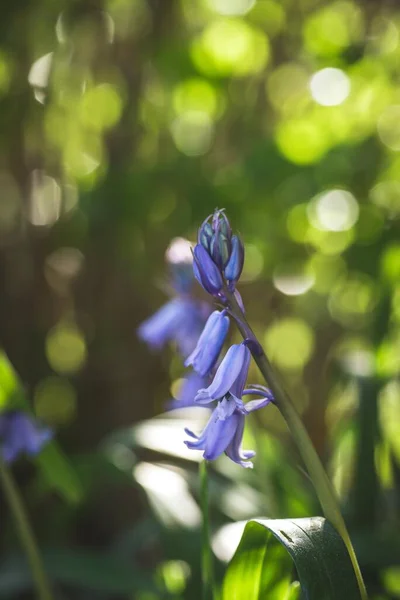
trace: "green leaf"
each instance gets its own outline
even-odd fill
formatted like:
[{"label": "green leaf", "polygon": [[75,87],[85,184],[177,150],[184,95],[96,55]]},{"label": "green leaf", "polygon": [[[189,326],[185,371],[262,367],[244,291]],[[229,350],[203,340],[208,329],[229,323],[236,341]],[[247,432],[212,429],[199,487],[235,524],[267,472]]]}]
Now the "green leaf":
[{"label": "green leaf", "polygon": [[295,567],[300,584],[302,600],[360,600],[360,594],[357,582],[347,550],[340,536],[329,522],[321,517],[275,520],[252,520],[247,524],[238,548],[229,565],[223,584],[222,600],[259,600],[267,598],[271,600],[284,600],[298,597],[298,592],[291,582],[293,569]]},{"label": "green leaf", "polygon": [[74,468],[71,464],[68,459],[63,453],[56,442],[52,441],[46,445],[35,459],[36,464],[50,485],[55,489],[69,502],[73,504],[79,503],[83,496],[83,490],[81,482]]}]

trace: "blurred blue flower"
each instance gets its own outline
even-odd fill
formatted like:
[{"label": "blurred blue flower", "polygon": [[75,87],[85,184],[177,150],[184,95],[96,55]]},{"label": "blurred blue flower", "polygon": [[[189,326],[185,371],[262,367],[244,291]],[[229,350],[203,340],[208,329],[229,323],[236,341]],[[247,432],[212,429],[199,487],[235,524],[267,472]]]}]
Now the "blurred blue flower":
[{"label": "blurred blue flower", "polygon": [[153,315],[141,324],[138,329],[138,334],[140,338],[148,344],[151,348],[159,350],[168,342],[175,341],[181,354],[186,358],[191,353],[195,347],[209,313],[209,308],[202,303],[196,301],[189,297],[176,297],[168,302]]},{"label": "blurred blue flower", "polygon": [[191,243],[186,239],[181,237],[173,238],[166,251],[165,256],[169,271],[169,277],[171,285],[177,294],[185,294],[189,293],[194,283],[193,264],[193,259],[191,247]]},{"label": "blurred blue flower", "polygon": [[218,369],[210,386],[206,388],[200,389],[196,397],[196,403],[201,404],[206,404],[216,400],[221,400],[228,394],[238,400],[242,398],[244,387],[246,383],[250,361],[250,352],[244,341],[240,344],[232,345],[227,352]]},{"label": "blurred blue flower", "polygon": [[[252,468],[253,464],[249,459],[255,456],[255,451],[250,451],[242,450],[241,446],[243,435],[246,415],[267,405],[272,401],[271,393],[266,389],[264,393],[261,388],[256,390],[256,393],[261,393],[263,397],[249,402],[245,404],[240,400],[230,395],[224,398],[218,403],[201,435],[197,436],[186,428],[185,432],[196,441],[185,441],[186,446],[191,449],[203,450],[203,457],[207,460],[214,460],[224,452],[234,462],[246,468]],[[255,389],[250,391],[255,394]]]},{"label": "blurred blue flower", "polygon": [[197,373],[202,376],[209,374],[217,361],[229,329],[230,322],[226,312],[217,310],[212,313],[208,319],[197,343],[196,347],[185,362],[185,366],[192,366]]},{"label": "blurred blue flower", "polygon": [[52,433],[50,429],[40,426],[34,419],[24,412],[13,410],[0,414],[0,440],[1,454],[4,461],[9,462],[13,461],[20,453],[25,453],[29,455],[36,455],[41,449],[43,445],[51,439]]},{"label": "blurred blue flower", "polygon": [[203,377],[194,372],[189,373],[183,380],[176,398],[170,401],[167,407],[170,410],[188,407],[196,406],[195,397],[199,389],[210,383],[210,377]]}]

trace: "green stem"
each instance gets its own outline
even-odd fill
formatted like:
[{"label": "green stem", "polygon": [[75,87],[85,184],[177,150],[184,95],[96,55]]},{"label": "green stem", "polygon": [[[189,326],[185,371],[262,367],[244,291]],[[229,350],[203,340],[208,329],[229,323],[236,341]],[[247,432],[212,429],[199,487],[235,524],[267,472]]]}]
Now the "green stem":
[{"label": "green stem", "polygon": [[24,505],[17,487],[11,474],[5,463],[0,458],[0,476],[1,484],[11,511],[12,511],[19,534],[21,542],[25,550],[32,574],[36,589],[37,600],[53,600],[53,596],[50,587],[43,565],[42,561],[28,517],[26,513]]},{"label": "green stem", "polygon": [[253,331],[247,321],[233,294],[226,289],[225,293],[229,301],[232,314],[235,318],[239,329],[245,339],[250,339],[254,341],[254,348],[250,345],[253,356],[267,384],[274,396],[276,405],[286,422],[306,466],[325,516],[337,530],[343,539],[349,554],[357,580],[362,600],[367,600],[368,596],[354,549],[341,513],[338,500],[334,489],[327,475],[300,416],[286,391],[283,387],[276,373],[262,349]]},{"label": "green stem", "polygon": [[214,596],[213,592],[214,588],[213,562],[212,555],[210,534],[209,511],[208,486],[208,478],[207,461],[203,460],[199,465],[201,508],[203,520],[202,523],[202,581],[203,585],[202,590],[202,594],[203,600],[211,600]]}]

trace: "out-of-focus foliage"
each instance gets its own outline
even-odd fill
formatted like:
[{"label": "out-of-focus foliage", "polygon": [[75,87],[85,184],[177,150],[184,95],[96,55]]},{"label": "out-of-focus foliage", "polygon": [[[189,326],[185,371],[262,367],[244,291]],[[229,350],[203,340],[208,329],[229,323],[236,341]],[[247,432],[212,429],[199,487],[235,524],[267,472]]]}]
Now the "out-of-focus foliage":
[{"label": "out-of-focus foliage", "polygon": [[[173,236],[195,237],[196,227],[216,206],[225,208],[247,247],[241,290],[254,329],[286,381],[339,494],[372,597],[378,600],[400,597],[399,497],[400,359],[400,11],[395,2],[335,0],[81,0],[59,2],[15,0],[0,7],[0,343],[8,360],[0,360],[0,408],[28,402],[34,414],[56,429],[57,442],[31,465],[23,460],[14,467],[51,573],[64,598],[199,598],[200,522],[196,469],[199,456],[183,446],[183,426],[199,431],[206,417],[202,411],[160,415],[182,380],[183,368],[172,352],[155,357],[136,339],[136,326],[165,300],[163,254]],[[243,521],[256,516],[275,518],[310,516],[320,511],[281,419],[272,407],[251,418],[247,442],[257,449],[254,472],[245,472],[221,458],[213,466],[211,489],[214,550],[219,562],[218,581],[243,531]],[[31,586],[11,520],[3,518],[0,595],[12,598]],[[261,383],[254,366],[249,379]]]}]

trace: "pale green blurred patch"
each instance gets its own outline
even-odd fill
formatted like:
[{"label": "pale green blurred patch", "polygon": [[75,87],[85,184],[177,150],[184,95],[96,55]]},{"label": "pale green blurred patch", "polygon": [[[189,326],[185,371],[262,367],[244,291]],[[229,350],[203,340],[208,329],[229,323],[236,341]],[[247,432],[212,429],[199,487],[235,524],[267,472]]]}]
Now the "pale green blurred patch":
[{"label": "pale green blurred patch", "polygon": [[288,317],[275,321],[266,331],[264,340],[267,352],[272,361],[276,363],[278,367],[289,370],[301,370],[307,363],[312,355],[314,344],[314,337],[312,329],[304,320],[294,317]]}]

